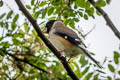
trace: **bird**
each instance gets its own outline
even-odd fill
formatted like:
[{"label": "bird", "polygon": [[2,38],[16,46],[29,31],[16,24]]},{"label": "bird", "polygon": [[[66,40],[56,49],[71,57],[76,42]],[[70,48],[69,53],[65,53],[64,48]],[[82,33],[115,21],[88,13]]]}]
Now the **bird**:
[{"label": "bird", "polygon": [[45,27],[43,31],[43,33],[47,33],[48,35],[48,39],[58,51],[64,51],[60,54],[66,55],[65,56],[70,58],[75,57],[80,54],[82,54],[86,56],[92,60],[99,68],[102,68],[102,66],[90,55],[88,50],[85,48],[87,48],[85,44],[82,39],[78,36],[76,32],[69,28],[65,26],[62,22],[63,21],[57,20],[51,20],[47,22]]}]

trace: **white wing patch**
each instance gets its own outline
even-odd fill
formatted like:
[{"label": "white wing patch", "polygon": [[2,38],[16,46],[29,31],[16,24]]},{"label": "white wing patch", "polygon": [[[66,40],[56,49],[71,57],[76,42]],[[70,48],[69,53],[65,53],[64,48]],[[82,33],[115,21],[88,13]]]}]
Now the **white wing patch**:
[{"label": "white wing patch", "polygon": [[63,38],[67,39],[69,37],[66,36]]},{"label": "white wing patch", "polygon": [[75,41],[81,41],[79,39],[75,39]]}]

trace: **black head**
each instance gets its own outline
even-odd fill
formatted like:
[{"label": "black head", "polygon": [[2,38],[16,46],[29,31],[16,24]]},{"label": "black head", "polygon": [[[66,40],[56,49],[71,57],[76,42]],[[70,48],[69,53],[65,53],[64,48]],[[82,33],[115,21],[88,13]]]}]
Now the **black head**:
[{"label": "black head", "polygon": [[51,20],[47,22],[45,27],[47,31],[48,34],[51,29],[55,21],[58,21],[56,20]]}]

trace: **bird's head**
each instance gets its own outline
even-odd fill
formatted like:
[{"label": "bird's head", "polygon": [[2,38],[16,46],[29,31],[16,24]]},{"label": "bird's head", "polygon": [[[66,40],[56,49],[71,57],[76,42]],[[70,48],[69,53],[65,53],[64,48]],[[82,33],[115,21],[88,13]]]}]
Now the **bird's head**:
[{"label": "bird's head", "polygon": [[47,22],[44,30],[43,29],[43,33],[49,33],[49,32],[53,26],[54,22],[58,20],[51,20]]}]

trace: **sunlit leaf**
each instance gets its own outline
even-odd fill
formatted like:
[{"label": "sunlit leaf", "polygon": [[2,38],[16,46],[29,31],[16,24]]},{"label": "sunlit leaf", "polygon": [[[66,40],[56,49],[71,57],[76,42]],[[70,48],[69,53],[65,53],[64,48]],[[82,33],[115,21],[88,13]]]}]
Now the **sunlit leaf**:
[{"label": "sunlit leaf", "polygon": [[91,2],[87,1],[85,3],[85,8],[88,9],[90,8],[90,3]]},{"label": "sunlit leaf", "polygon": [[7,42],[4,42],[0,43],[0,46],[7,48],[10,46],[10,43],[6,41]]},{"label": "sunlit leaf", "polygon": [[92,78],[93,72],[91,72],[87,74],[84,78],[84,80],[90,80],[91,76]]},{"label": "sunlit leaf", "polygon": [[31,6],[30,5],[26,5],[27,10],[28,9],[31,9]]},{"label": "sunlit leaf", "polygon": [[47,7],[46,9],[43,9],[42,12],[42,20],[45,16],[47,11]]},{"label": "sunlit leaf", "polygon": [[89,70],[90,66],[86,67],[82,73],[84,76]]},{"label": "sunlit leaf", "polygon": [[97,3],[96,1],[94,5],[98,7],[102,7],[106,6],[106,2],[103,0],[98,0]]},{"label": "sunlit leaf", "polygon": [[48,3],[46,1],[42,1],[39,5],[40,7],[46,5]]},{"label": "sunlit leaf", "polygon": [[86,13],[87,12],[89,16],[93,16],[94,12],[94,8],[92,7],[88,9],[86,9]]},{"label": "sunlit leaf", "polygon": [[54,12],[54,8],[52,7],[53,8],[49,8],[48,11],[48,16],[49,16]]},{"label": "sunlit leaf", "polygon": [[32,30],[32,33],[35,35],[37,35],[37,32],[34,30]]},{"label": "sunlit leaf", "polygon": [[47,20],[55,20],[57,18],[53,16],[54,17],[51,17]]},{"label": "sunlit leaf", "polygon": [[85,0],[76,0],[76,4],[82,8],[85,8]]},{"label": "sunlit leaf", "polygon": [[87,62],[89,61],[85,60],[85,56],[81,56],[80,59],[81,67],[83,67],[89,63]]},{"label": "sunlit leaf", "polygon": [[24,29],[26,33],[28,32],[29,28],[27,24],[25,22],[24,27]]}]

